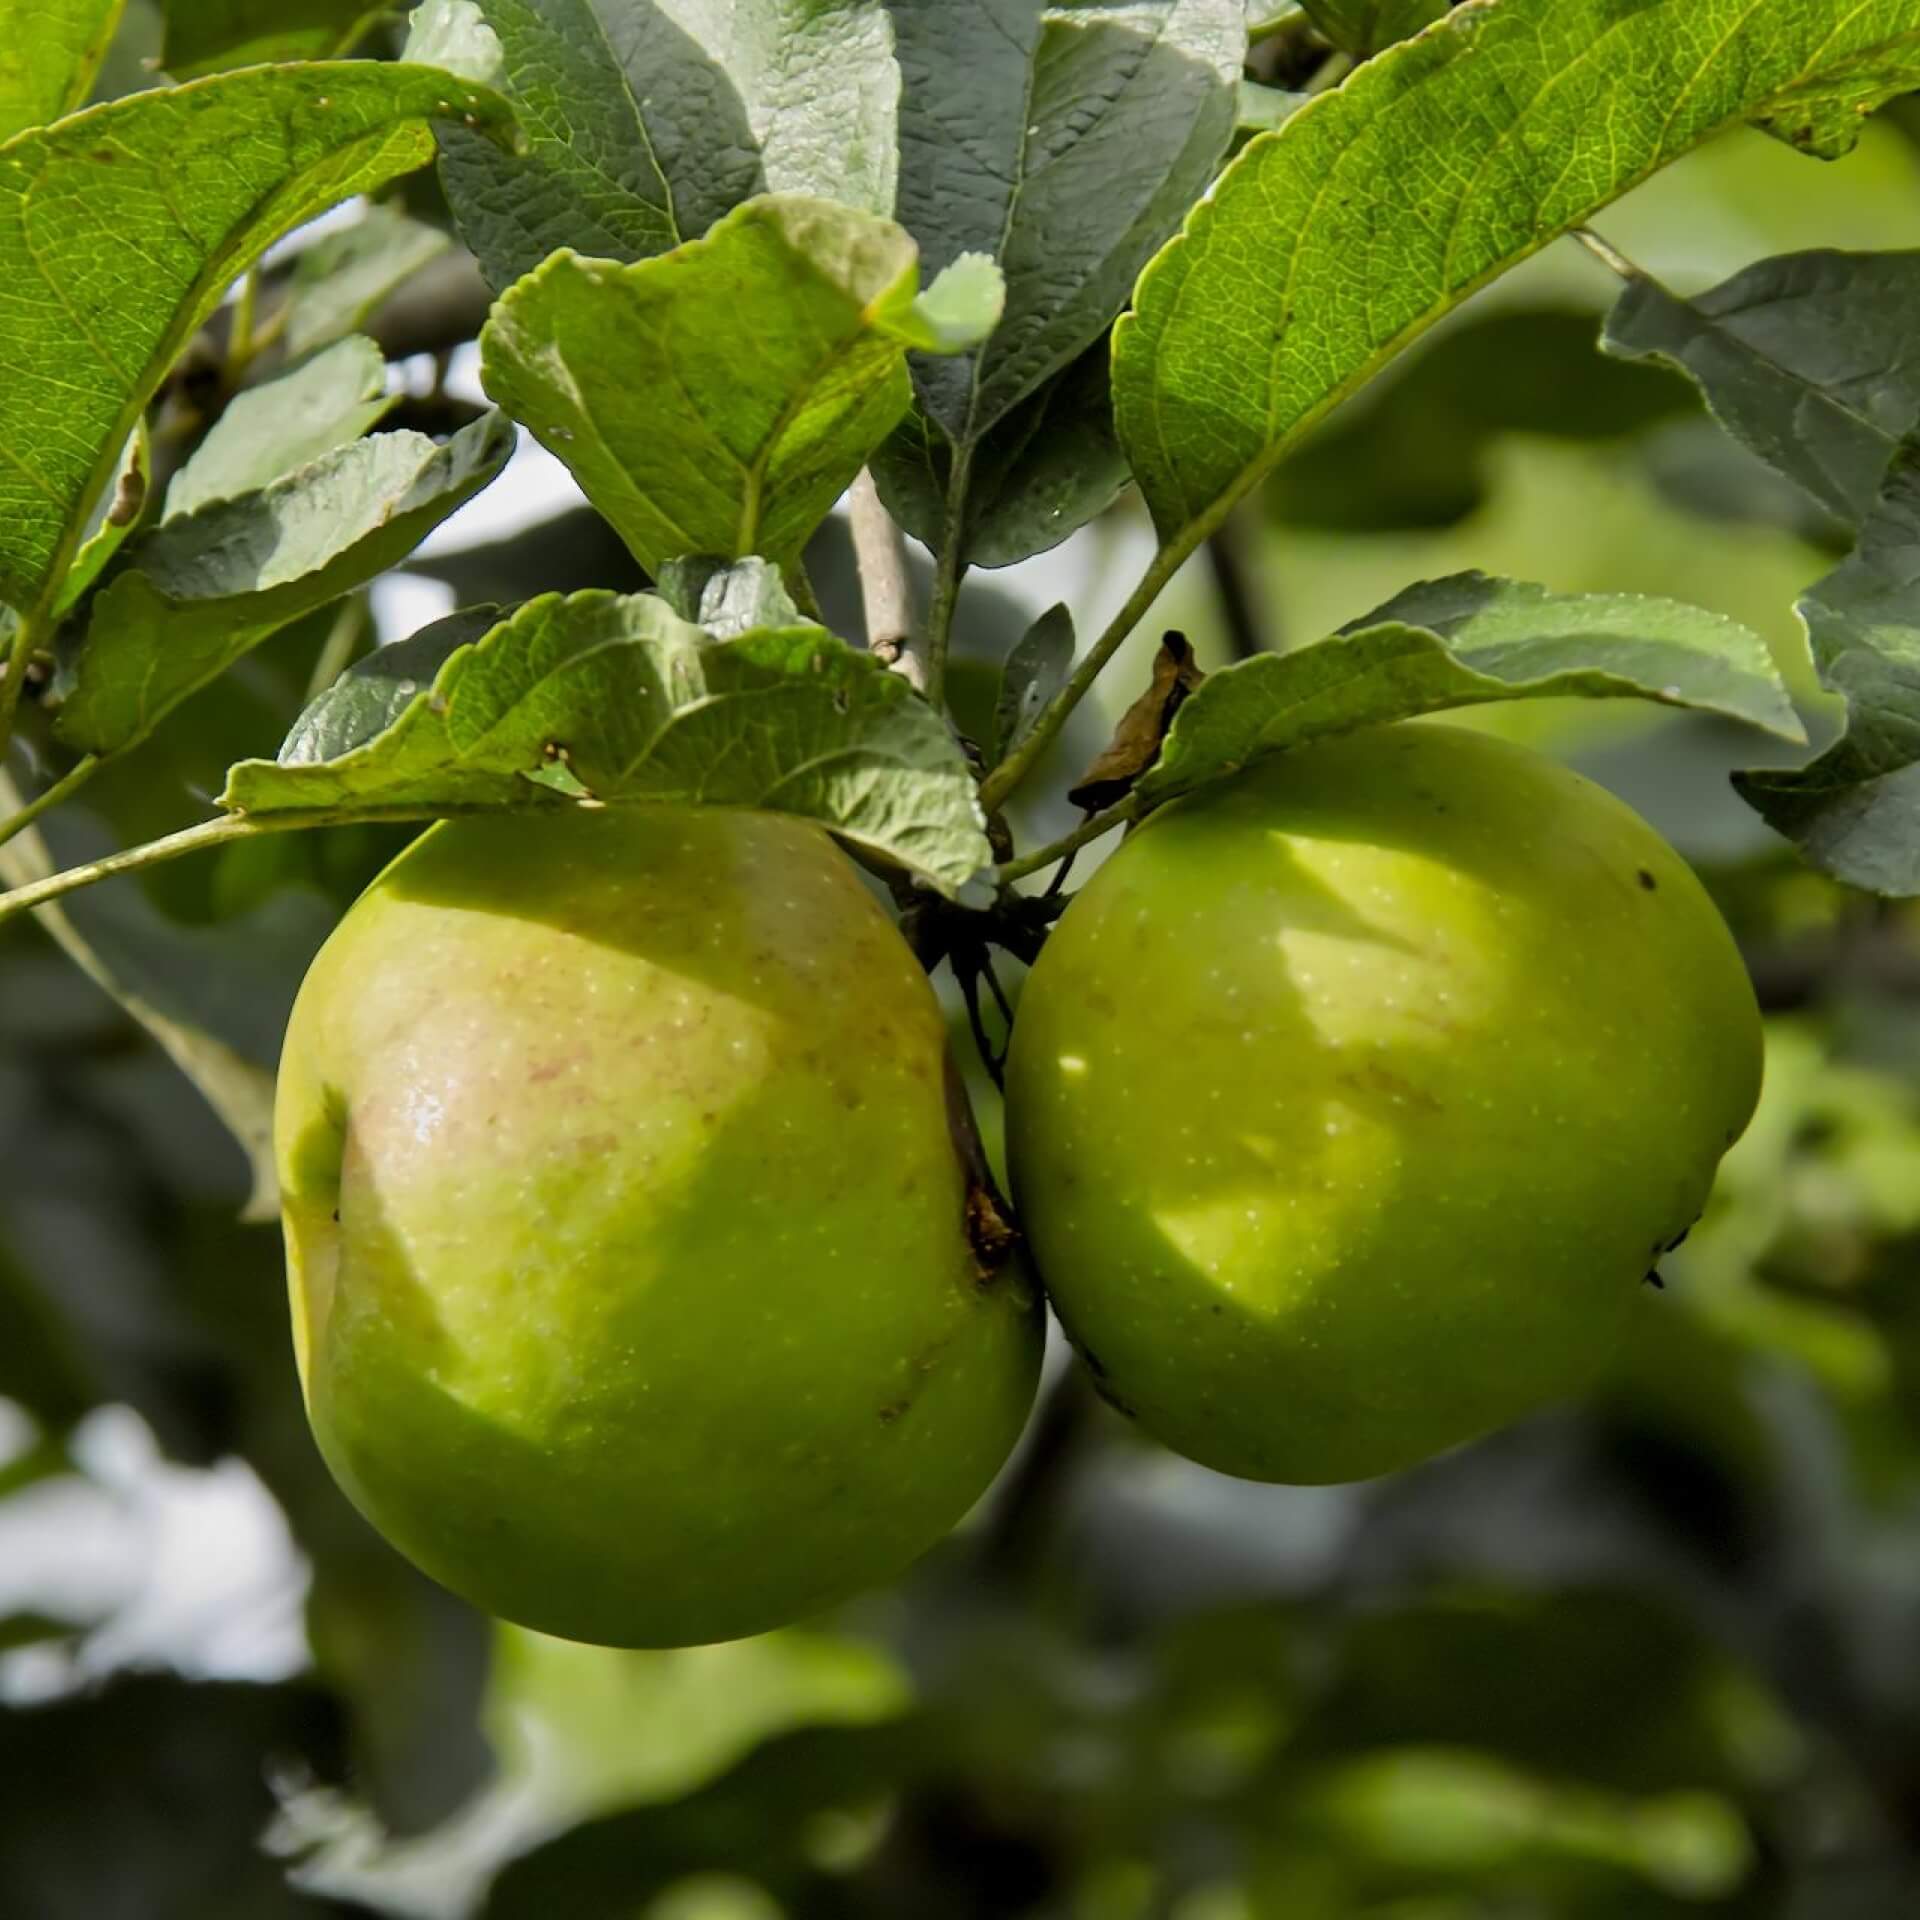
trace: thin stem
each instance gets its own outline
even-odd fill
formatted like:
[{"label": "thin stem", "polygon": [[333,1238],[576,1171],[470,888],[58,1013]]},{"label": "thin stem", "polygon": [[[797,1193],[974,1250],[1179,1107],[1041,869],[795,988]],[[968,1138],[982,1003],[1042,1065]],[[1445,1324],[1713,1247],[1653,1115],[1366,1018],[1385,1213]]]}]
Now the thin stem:
[{"label": "thin stem", "polygon": [[913,644],[913,602],[904,544],[899,531],[882,503],[870,470],[862,469],[849,495],[850,523],[862,593],[869,650],[919,690],[926,691],[925,661]]},{"label": "thin stem", "polygon": [[309,704],[335,683],[353,660],[366,631],[367,621],[367,604],[356,595],[342,606],[330,629],[311,674],[303,703]]},{"label": "thin stem", "polygon": [[243,276],[234,307],[225,354],[225,373],[229,386],[237,386],[256,354],[255,323],[261,280],[257,263]]},{"label": "thin stem", "polygon": [[1030,734],[998,765],[981,785],[979,800],[989,816],[998,810],[1056,738],[1067,719],[1116,652],[1151,607],[1192,549],[1190,544],[1178,548],[1162,547],[1127,601],[1081,661],[1059,694],[1041,711]]},{"label": "thin stem", "polygon": [[88,754],[64,775],[30,801],[25,803],[0,825],[0,847],[29,827],[45,813],[68,799],[89,779],[100,764],[98,756]]},{"label": "thin stem", "polygon": [[1063,860],[1090,842],[1137,818],[1141,810],[1137,795],[1130,794],[1111,808],[1090,816],[1078,827],[1045,847],[999,866],[994,870],[996,881],[1003,886],[1042,870],[1056,861]]},{"label": "thin stem", "polygon": [[1003,1059],[994,1049],[986,1030],[980,1001],[978,976],[971,969],[959,970],[959,983],[977,1053],[986,1071],[997,1087],[1003,1088]]},{"label": "thin stem", "polygon": [[147,843],[53,874],[42,880],[0,893],[0,923],[116,875],[137,871],[236,840],[268,834],[347,824],[382,824],[423,822],[482,809],[401,807],[365,809],[347,807],[261,815],[225,814]]},{"label": "thin stem", "polygon": [[927,652],[926,693],[936,706],[942,702],[952,626],[961,580],[965,572],[964,547],[965,506],[970,476],[971,450],[956,443],[952,454],[941,548],[938,556],[927,622],[926,647]]},{"label": "thin stem", "polygon": [[791,562],[786,575],[785,583],[797,609],[804,618],[817,622],[822,620],[817,593],[803,559],[797,558]]},{"label": "thin stem", "polygon": [[1353,56],[1335,50],[1307,80],[1301,92],[1310,97],[1331,90],[1352,72],[1356,64]]},{"label": "thin stem", "polygon": [[1631,282],[1649,278],[1646,274],[1595,231],[1586,227],[1578,227],[1571,230],[1571,236],[1591,254],[1621,279]]},{"label": "thin stem", "polygon": [[32,655],[39,641],[40,621],[32,617],[22,617],[15,628],[4,667],[0,672],[0,760],[4,757],[11,742],[19,705]]}]

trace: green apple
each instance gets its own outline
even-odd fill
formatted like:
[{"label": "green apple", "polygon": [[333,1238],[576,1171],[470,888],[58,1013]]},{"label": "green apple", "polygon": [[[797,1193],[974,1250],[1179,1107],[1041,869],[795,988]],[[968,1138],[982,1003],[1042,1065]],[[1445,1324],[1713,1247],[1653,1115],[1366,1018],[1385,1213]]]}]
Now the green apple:
[{"label": "green apple", "polygon": [[559,1636],[656,1647],[743,1636],[800,1617],[898,1572],[960,1518],[1001,1466],[1030,1409],[1041,1341],[1035,1293],[969,1237],[979,1198],[963,1102],[955,1108],[943,1018],[923,971],[851,866],[817,829],[772,816],[693,808],[480,817],[432,829],[385,871],[339,925],[304,982],[284,1046],[276,1118],[297,1359],[314,1431],[335,1476],[368,1518],[425,1571],[486,1609]]},{"label": "green apple", "polygon": [[1732,937],[1688,867],[1643,821],[1599,788],[1536,754],[1464,729],[1422,723],[1374,729],[1265,761],[1155,814],[1080,892],[1041,954],[1020,1004],[1008,1072],[1009,1157],[1016,1203],[1039,1270],[1063,1323],[1108,1395],[1165,1444],[1226,1473],[1306,1484],[1364,1478],[1414,1462],[1592,1382],[1620,1341],[1650,1268],[1701,1212],[1718,1160],[1752,1115],[1762,1071],[1757,1007]]}]

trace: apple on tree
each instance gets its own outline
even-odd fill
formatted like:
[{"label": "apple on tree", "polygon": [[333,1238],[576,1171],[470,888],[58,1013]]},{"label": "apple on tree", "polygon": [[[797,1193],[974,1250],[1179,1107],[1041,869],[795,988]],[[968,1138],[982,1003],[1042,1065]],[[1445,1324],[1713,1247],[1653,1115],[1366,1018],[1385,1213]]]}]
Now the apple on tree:
[{"label": "apple on tree", "polygon": [[1080,892],[1040,956],[1021,1003],[1008,1068],[1009,1155],[1017,1205],[1055,1309],[1107,1395],[1167,1445],[1233,1475],[1304,1482],[1359,1479],[1404,1466],[1592,1383],[1622,1337],[1646,1273],[1699,1214],[1720,1156],[1746,1126],[1758,1096],[1762,1049],[1755,997],[1727,928],[1688,867],[1634,813],[1600,789],[1537,754],[1461,728],[1417,723],[1364,731],[1275,758],[1160,811]]},{"label": "apple on tree", "polygon": [[297,1355],[316,1436],[338,1479],[372,1521],[427,1571],[488,1610],[569,1638],[660,1646],[736,1637],[812,1612],[901,1570],[961,1517],[1004,1460],[1029,1411],[1039,1360],[1037,1301],[1018,1270],[968,1226],[979,1178],[936,999],[909,950],[847,862],[817,830],[772,816],[693,808],[484,817],[439,826],[398,858],[343,920],[306,978],[286,1040],[276,1113]]}]

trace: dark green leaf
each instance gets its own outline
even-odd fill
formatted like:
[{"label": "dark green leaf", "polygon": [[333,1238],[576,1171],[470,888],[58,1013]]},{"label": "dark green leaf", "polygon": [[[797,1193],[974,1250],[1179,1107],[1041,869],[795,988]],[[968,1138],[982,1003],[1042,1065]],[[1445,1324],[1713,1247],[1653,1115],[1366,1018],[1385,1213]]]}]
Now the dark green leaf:
[{"label": "dark green leaf", "polygon": [[1262,757],[1327,735],[1450,708],[1523,698],[1633,696],[1732,716],[1789,738],[1803,737],[1763,641],[1731,620],[1680,603],[1633,596],[1561,596],[1540,587],[1468,574],[1416,586],[1332,638],[1286,654],[1258,656],[1212,674],[1179,710],[1159,761],[1139,783],[1142,797],[1156,804]]},{"label": "dark green leaf", "polygon": [[432,151],[427,121],[448,114],[497,127],[505,121],[503,104],[431,70],[367,62],[248,71],[126,98],[0,149],[0,571],[0,598],[26,611],[50,600],[138,417],[186,342],[235,278],[280,236],[332,204],[422,164]]},{"label": "dark green leaf", "polygon": [[393,8],[366,0],[169,0],[165,46],[165,66],[178,79],[189,80],[220,70],[277,61],[317,60],[349,49],[368,25]]},{"label": "dark green leaf", "polygon": [[[907,404],[906,349],[948,345],[955,317],[944,298],[938,321],[915,296],[918,258],[909,236],[890,222],[821,201],[776,195],[737,208],[707,235],[658,260],[622,266],[560,253],[503,297],[481,338],[487,390],[558,455],[650,573],[679,555],[764,556],[789,564]],[[992,325],[991,286],[973,286],[972,339]]]},{"label": "dark green leaf", "polygon": [[1740,793],[1815,866],[1853,885],[1892,895],[1920,894],[1920,469],[1909,457],[1895,467],[1854,554],[1808,593],[1801,607],[1823,682],[1847,701],[1848,723],[1844,737],[1801,770],[1751,772],[1735,777]]},{"label": "dark green leaf", "polygon": [[778,569],[758,557],[730,563],[694,558],[671,562],[662,570],[658,591],[678,615],[718,639],[734,638],[757,629],[796,627],[806,624],[786,589]]},{"label": "dark green leaf", "polygon": [[[991,568],[1009,565],[1051,548],[1112,505],[1130,478],[1113,426],[1106,342],[1101,341],[1002,419],[976,447],[969,472],[962,551],[968,565]],[[946,438],[916,407],[875,453],[870,464],[888,510],[905,529],[938,553],[944,546],[953,450]]]},{"label": "dark green leaf", "polygon": [[1805,0],[1786,8],[1729,0],[1503,0],[1454,12],[1446,23],[1381,55],[1274,133],[1251,142],[1140,280],[1134,309],[1116,330],[1114,387],[1120,432],[1169,554],[1189,551],[1293,441],[1468,294],[1716,131],[1754,115],[1845,101],[1855,131],[1865,110],[1920,79],[1920,27],[1907,0]]},{"label": "dark green leaf", "polygon": [[1446,14],[1453,0],[1299,0],[1304,11],[1324,35],[1338,47],[1363,58],[1416,34]]},{"label": "dark green leaf", "polygon": [[1055,604],[1038,617],[1008,655],[998,698],[990,759],[995,765],[1027,737],[1040,711],[1057,695],[1070,675],[1075,653],[1075,631],[1071,611],[1063,604]]},{"label": "dark green leaf", "polygon": [[509,423],[491,413],[440,446],[419,433],[390,433],[351,443],[266,489],[169,521],[124,550],[121,569],[95,602],[86,634],[56,683],[58,732],[76,750],[105,754],[122,750],[148,731],[163,714],[270,634],[396,565],[433,528],[497,475],[516,443]]},{"label": "dark green leaf", "polygon": [[264,488],[366,434],[395,404],[387,392],[386,365],[379,348],[370,340],[351,336],[286,375],[238,394],[168,487],[165,511],[167,521]]},{"label": "dark green leaf", "polygon": [[497,35],[500,84],[518,106],[529,144],[515,159],[455,131],[444,142],[443,176],[464,237],[500,291],[561,247],[622,262],[647,258],[700,235],[736,205],[766,191],[811,194],[880,216],[893,212],[899,84],[886,13],[879,0],[675,0],[432,0],[421,11],[410,56],[427,58],[452,46],[483,68],[486,55],[477,24]]},{"label": "dark green leaf", "polygon": [[84,102],[118,25],[124,0],[0,0],[0,142],[63,117]]},{"label": "dark green leaf", "polygon": [[1605,345],[1622,359],[1658,358],[1692,376],[1726,430],[1848,524],[1857,526],[1871,510],[1894,454],[1920,421],[1920,337],[1912,323],[1920,295],[1920,253],[1851,254],[1823,251],[1764,260],[1707,293],[1683,300],[1647,278],[1634,278],[1607,321]]},{"label": "dark green leaf", "polygon": [[[968,766],[942,720],[896,674],[815,626],[761,631],[717,643],[654,597],[591,593],[535,599],[470,646],[444,624],[420,651],[443,656],[431,686],[405,695],[382,679],[379,654],[365,668],[364,704],[331,704],[326,724],[297,727],[278,763],[244,762],[234,768],[221,804],[244,812],[449,810],[553,804],[559,794],[610,802],[708,803],[797,813],[954,891],[990,860]],[[417,684],[426,660],[408,658],[404,678]]]},{"label": "dark green leaf", "polygon": [[364,325],[392,293],[453,244],[445,233],[386,204],[374,204],[350,227],[322,238],[299,255],[288,290],[289,314],[285,338],[287,355],[296,360]]},{"label": "dark green leaf", "polygon": [[1006,318],[987,344],[968,361],[915,368],[922,404],[950,439],[971,445],[1046,379],[1087,349],[1122,307],[1140,267],[1207,187],[1232,135],[1246,35],[1244,0],[1113,0],[1107,4],[1046,5],[1043,0],[965,0],[965,4],[894,6],[902,78],[898,215],[937,267],[971,251],[998,260],[1008,283]]},{"label": "dark green leaf", "polygon": [[378,647],[317,696],[297,719],[279,752],[280,765],[315,766],[339,760],[383,733],[432,685],[441,668],[456,653],[484,639],[507,617],[505,608],[483,605],[467,608],[432,623],[404,639]]}]

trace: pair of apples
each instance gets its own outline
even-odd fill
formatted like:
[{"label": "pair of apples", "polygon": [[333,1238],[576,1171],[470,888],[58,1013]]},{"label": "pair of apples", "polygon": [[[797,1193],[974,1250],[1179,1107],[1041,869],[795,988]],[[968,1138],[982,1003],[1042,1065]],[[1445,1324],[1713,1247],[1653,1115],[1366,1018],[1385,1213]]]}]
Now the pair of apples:
[{"label": "pair of apples", "polygon": [[899,1571],[965,1514],[1005,1460],[1030,1412],[1043,1338],[1036,1274],[1101,1391],[1164,1444],[1229,1474],[1309,1483],[1364,1478],[1416,1461],[1589,1383],[1620,1338],[1650,1266],[1700,1212],[1718,1159],[1751,1117],[1760,1081],[1759,1016],[1733,940],[1687,866],[1627,807],[1542,757],[1466,730],[1421,723],[1379,728],[1268,761],[1153,815],[1073,901],[1026,984],[1007,1072],[1008,1161],[1028,1258],[996,1264],[982,1234],[969,1124],[932,988],[869,889],[822,832],[776,816],[676,808],[497,816],[440,825],[399,858],[343,920],[304,984],[284,1049],[277,1126],[299,1369],[318,1443],[349,1496],[420,1567],[490,1611],[566,1637],[648,1647],[732,1638],[801,1617]]}]

